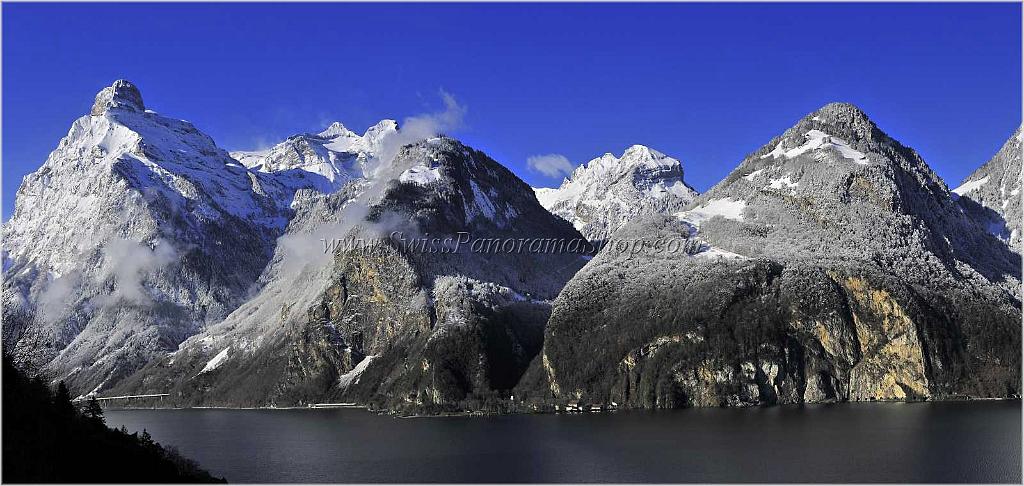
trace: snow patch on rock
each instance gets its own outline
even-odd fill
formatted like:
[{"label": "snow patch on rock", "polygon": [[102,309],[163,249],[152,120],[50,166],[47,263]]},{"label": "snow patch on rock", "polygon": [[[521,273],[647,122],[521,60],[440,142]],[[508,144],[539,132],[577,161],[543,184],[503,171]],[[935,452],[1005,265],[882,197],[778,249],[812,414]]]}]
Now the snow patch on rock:
[{"label": "snow patch on rock", "polygon": [[783,146],[781,142],[770,152],[762,156],[762,158],[767,158],[771,157],[776,158],[783,157],[791,159],[812,151],[818,151],[830,149],[835,149],[841,156],[858,164],[865,165],[870,163],[865,154],[852,148],[846,141],[838,137],[832,136],[819,130],[813,129],[804,134],[805,142],[800,146],[787,150]]},{"label": "snow patch on rock", "polygon": [[699,227],[702,222],[717,216],[736,221],[744,221],[743,212],[746,207],[746,200],[735,200],[729,197],[720,199],[713,199],[691,210],[676,213],[676,217],[686,222]]},{"label": "snow patch on rock", "polygon": [[212,371],[216,369],[220,366],[227,360],[229,356],[229,352],[230,348],[226,348],[221,351],[210,360],[207,363],[204,367],[198,374],[203,374]]}]

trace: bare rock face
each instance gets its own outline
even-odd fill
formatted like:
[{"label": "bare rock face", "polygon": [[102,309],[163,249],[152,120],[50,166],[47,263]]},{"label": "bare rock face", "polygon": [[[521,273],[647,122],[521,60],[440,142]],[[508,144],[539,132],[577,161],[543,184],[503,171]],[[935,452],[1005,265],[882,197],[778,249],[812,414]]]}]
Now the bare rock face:
[{"label": "bare rock face", "polygon": [[145,110],[141,94],[137,87],[129,81],[121,79],[116,81],[110,86],[105,88],[98,93],[96,97],[90,113],[93,116],[101,116],[109,109],[117,109],[141,112]]},{"label": "bare rock face", "polygon": [[[812,114],[744,160],[734,172],[674,217],[649,217],[625,226],[613,238],[650,241],[649,250],[636,254],[605,249],[568,283],[553,305],[541,356],[533,363],[516,392],[542,407],[576,402],[640,408],[969,397],[1007,397],[1020,395],[1020,259],[976,220],[963,213],[947,188],[914,151],[885,135],[859,109],[847,104],[831,104]],[[697,251],[676,253],[652,250],[656,241],[670,238],[694,240]]]}]

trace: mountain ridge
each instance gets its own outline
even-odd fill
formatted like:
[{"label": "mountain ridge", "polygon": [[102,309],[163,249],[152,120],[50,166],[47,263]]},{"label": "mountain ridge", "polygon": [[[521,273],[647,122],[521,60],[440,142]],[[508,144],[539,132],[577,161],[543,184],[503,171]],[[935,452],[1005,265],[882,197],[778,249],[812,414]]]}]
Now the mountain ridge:
[{"label": "mountain ridge", "polygon": [[[383,120],[359,135],[336,121],[320,132],[297,134],[266,150],[228,153],[195,127],[148,110],[137,87],[120,79],[97,94],[89,114],[78,119],[41,168],[24,179],[13,216],[4,228],[4,344],[22,364],[68,382],[76,394],[172,393],[167,402],[182,406],[288,406],[327,401],[350,401],[390,410],[446,412],[520,406],[505,397],[524,397],[538,409],[580,400],[644,407],[1019,395],[1012,343],[1020,344],[1020,256],[994,235],[979,207],[1005,210],[1013,189],[1001,183],[996,206],[982,195],[982,168],[953,192],[914,150],[885,134],[859,108],[847,103],[825,104],[749,155],[721,181],[702,195],[686,184],[681,161],[639,144],[628,147],[619,158],[607,153],[575,169],[558,189],[535,190],[487,154],[428,129],[405,134],[394,120]],[[608,239],[654,243],[633,253],[606,246],[593,259],[583,251],[476,251],[475,241],[598,241]],[[1019,145],[1019,131],[984,169],[1009,165]],[[684,252],[666,252],[663,242],[671,239],[688,242]],[[364,246],[330,245],[357,240]]]}]

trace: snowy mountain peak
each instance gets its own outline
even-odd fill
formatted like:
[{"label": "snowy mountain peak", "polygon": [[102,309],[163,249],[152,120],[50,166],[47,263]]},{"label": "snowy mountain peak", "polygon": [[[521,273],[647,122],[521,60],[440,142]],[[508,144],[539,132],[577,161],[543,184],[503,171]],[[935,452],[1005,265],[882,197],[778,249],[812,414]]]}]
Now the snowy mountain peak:
[{"label": "snowy mountain peak", "polygon": [[140,112],[145,110],[141,94],[137,87],[132,83],[126,80],[120,79],[115,81],[112,85],[103,89],[96,95],[94,103],[91,110],[91,115],[96,116],[102,115],[109,109],[123,109]]},{"label": "snowy mountain peak", "polygon": [[[866,166],[876,163],[889,161],[888,157],[872,158],[868,154],[886,152],[890,150],[908,150],[879,129],[861,109],[850,103],[834,102],[826,105],[804,117],[774,140],[756,153],[759,157],[754,160],[747,160],[745,169],[756,169],[765,164],[761,161],[773,161],[777,164],[800,157],[810,157],[826,165],[833,163]],[[930,172],[921,160],[914,160],[923,172]],[[920,159],[915,155],[910,159]]]},{"label": "snowy mountain peak", "polygon": [[636,144],[627,148],[623,155],[622,159],[639,158],[662,158],[666,157],[665,155],[644,145]]},{"label": "snowy mountain peak", "polygon": [[643,145],[632,145],[624,151],[620,158],[611,153],[606,153],[576,168],[568,179],[563,182],[562,187],[582,179],[592,179],[613,178],[639,169],[648,170],[659,170],[678,171],[681,178],[682,172],[682,167],[679,161],[660,152]]},{"label": "snowy mountain peak", "polygon": [[253,151],[235,151],[230,155],[247,167],[260,172],[274,174],[276,180],[294,190],[306,188],[325,193],[333,193],[350,181],[366,177],[366,162],[379,151],[383,141],[397,131],[397,123],[392,120],[383,120],[368,128],[362,136],[350,130],[340,122],[334,122],[318,133],[302,133],[292,136],[268,149]]},{"label": "snowy mountain peak", "polygon": [[589,239],[599,239],[607,237],[624,223],[640,214],[677,211],[690,202],[697,194],[684,180],[682,164],[676,159],[643,145],[632,145],[624,151],[621,157],[606,153],[577,168],[557,189],[538,188],[534,191],[542,205],[554,214],[569,221]]},{"label": "snowy mountain peak", "polygon": [[[796,258],[828,248],[828,258],[851,258],[914,265],[914,251],[927,251],[936,256],[934,261],[949,268],[964,262],[995,283],[1006,279],[1007,255],[992,246],[993,239],[959,209],[946,185],[914,150],[889,137],[852,104],[832,103],[805,117],[757,151],[749,155],[728,177],[700,196],[691,209],[678,215],[715,247],[750,257]],[[709,231],[704,223],[713,212],[722,216]],[[774,247],[764,246],[764,242],[775,238],[780,243]],[[742,209],[730,213],[719,209]]]},{"label": "snowy mountain peak", "polygon": [[363,137],[378,137],[387,133],[397,131],[398,127],[398,123],[394,120],[390,119],[384,119],[367,129]]},{"label": "snowy mountain peak", "polygon": [[11,218],[4,226],[4,304],[4,322],[14,318],[18,323],[5,328],[5,345],[20,361],[66,381],[78,393],[97,389],[137,369],[148,359],[164,353],[209,321],[219,320],[241,302],[270,258],[269,247],[287,224],[285,193],[275,181],[240,167],[211,138],[189,123],[145,111],[138,88],[126,81],[117,81],[98,94],[91,112],[77,119],[40,168],[23,179]]},{"label": "snowy mountain peak", "polygon": [[319,136],[325,138],[336,138],[342,136],[356,136],[356,134],[345,127],[341,122],[335,121],[329,125],[326,129],[318,133]]}]

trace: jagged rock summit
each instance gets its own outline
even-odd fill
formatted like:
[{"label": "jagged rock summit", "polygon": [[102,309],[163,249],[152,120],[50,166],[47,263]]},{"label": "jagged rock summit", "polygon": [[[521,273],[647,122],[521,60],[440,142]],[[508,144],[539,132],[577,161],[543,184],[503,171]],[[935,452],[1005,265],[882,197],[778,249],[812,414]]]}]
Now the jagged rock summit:
[{"label": "jagged rock summit", "polygon": [[90,113],[93,117],[102,115],[109,109],[114,108],[142,112],[145,108],[140,91],[135,85],[126,80],[121,79],[115,81],[112,85],[101,90],[96,97]]},{"label": "jagged rock summit", "polygon": [[682,164],[676,159],[642,145],[633,145],[625,150],[621,158],[607,153],[580,166],[557,188],[535,188],[536,195],[541,204],[554,214],[570,222],[586,236],[592,240],[605,239],[627,222],[642,214],[661,213],[670,214],[684,208],[698,193],[684,181]]}]

